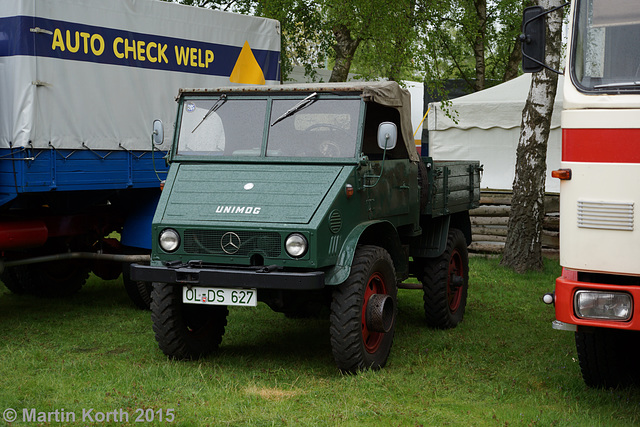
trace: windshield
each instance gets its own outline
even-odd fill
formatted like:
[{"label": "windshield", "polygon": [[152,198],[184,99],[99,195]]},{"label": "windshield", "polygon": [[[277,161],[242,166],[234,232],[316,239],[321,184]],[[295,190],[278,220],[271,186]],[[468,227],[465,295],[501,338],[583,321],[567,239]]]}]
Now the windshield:
[{"label": "windshield", "polygon": [[295,96],[272,96],[261,98],[223,94],[210,97],[185,99],[181,108],[180,127],[176,154],[194,156],[259,157],[354,158],[358,141],[361,101],[359,97],[339,97],[314,93]]},{"label": "windshield", "polygon": [[636,0],[582,0],[578,4],[575,20],[571,65],[572,79],[579,88],[586,91],[617,93],[625,91],[640,91],[640,21],[640,9]]},{"label": "windshield", "polygon": [[335,99],[317,100],[297,108],[297,112],[283,119],[279,119],[298,104],[300,100],[284,99],[274,99],[272,107],[272,125],[270,125],[267,149],[267,156],[276,157],[354,157],[355,153],[358,129],[360,104],[360,99]]},{"label": "windshield", "polygon": [[267,106],[267,99],[230,99],[221,96],[213,99],[188,99],[183,102],[177,155],[259,156],[262,144]]}]

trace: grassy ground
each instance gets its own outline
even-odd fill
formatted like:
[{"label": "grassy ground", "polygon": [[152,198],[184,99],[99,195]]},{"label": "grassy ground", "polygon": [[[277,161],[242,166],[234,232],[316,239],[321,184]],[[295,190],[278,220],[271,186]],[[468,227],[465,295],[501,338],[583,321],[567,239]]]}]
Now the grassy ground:
[{"label": "grassy ground", "polygon": [[430,330],[424,326],[420,291],[400,290],[398,326],[390,359],[385,370],[344,377],[335,369],[329,344],[328,319],[290,320],[260,304],[256,309],[232,308],[228,327],[219,352],[203,360],[190,362],[168,361],[158,349],[152,331],[149,313],[133,309],[119,281],[104,282],[95,278],[75,297],[49,300],[12,294],[0,286],[0,426],[8,408],[17,410],[17,425],[37,425],[22,419],[49,418],[43,425],[61,425],[58,421],[75,414],[77,425],[124,425],[146,420],[173,419],[172,425],[275,425],[504,426],[508,425],[625,426],[640,423],[640,388],[597,390],[586,388],[581,378],[572,333],[551,330],[553,310],[539,301],[542,294],[553,289],[553,280],[560,273],[556,261],[547,260],[545,272],[520,276],[500,267],[496,259],[471,259],[471,283],[465,321],[451,331]]}]

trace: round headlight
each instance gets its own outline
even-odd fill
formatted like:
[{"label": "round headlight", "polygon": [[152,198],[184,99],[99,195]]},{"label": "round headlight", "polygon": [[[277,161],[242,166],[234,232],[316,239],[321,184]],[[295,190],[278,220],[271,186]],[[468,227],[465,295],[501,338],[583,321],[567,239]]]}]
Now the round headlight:
[{"label": "round headlight", "polygon": [[159,235],[159,244],[162,249],[166,252],[173,252],[177,250],[180,244],[180,238],[179,234],[176,230],[168,228],[161,231]]},{"label": "round headlight", "polygon": [[293,233],[286,238],[285,244],[285,248],[288,254],[292,257],[297,258],[302,256],[306,253],[308,248],[308,244],[306,238],[301,234],[297,233]]}]

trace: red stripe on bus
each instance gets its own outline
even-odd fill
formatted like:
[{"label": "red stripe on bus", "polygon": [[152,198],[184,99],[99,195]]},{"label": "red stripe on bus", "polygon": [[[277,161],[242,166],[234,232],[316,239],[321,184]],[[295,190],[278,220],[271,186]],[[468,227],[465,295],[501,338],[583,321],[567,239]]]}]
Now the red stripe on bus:
[{"label": "red stripe on bus", "polygon": [[568,162],[622,163],[640,163],[640,129],[563,129],[562,156],[562,160]]}]

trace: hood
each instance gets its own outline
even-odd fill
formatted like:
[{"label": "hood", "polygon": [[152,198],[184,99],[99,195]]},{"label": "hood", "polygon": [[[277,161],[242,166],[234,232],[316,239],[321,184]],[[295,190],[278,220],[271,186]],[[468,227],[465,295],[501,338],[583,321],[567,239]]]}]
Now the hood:
[{"label": "hood", "polygon": [[167,203],[162,220],[170,223],[233,222],[308,224],[344,166],[328,165],[297,165],[200,163],[202,164],[180,164]]}]

